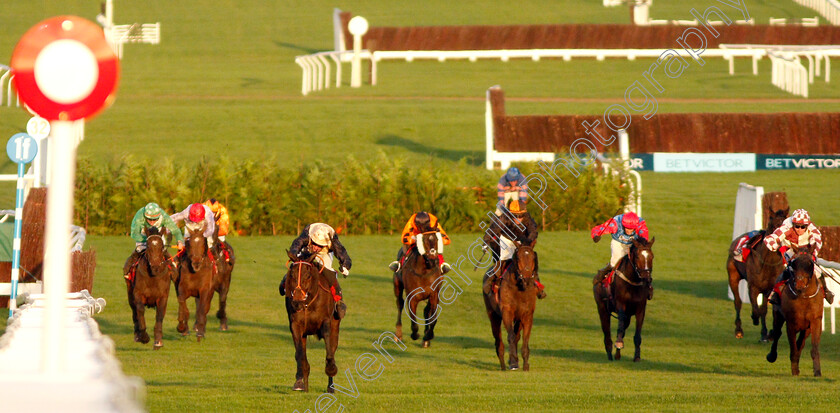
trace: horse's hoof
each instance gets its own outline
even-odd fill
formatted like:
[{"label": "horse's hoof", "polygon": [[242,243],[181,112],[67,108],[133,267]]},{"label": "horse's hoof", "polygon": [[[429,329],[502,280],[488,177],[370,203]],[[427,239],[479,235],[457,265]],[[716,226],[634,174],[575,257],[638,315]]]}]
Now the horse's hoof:
[{"label": "horse's hoof", "polygon": [[743,332],[741,331],[736,331],[735,336],[736,339],[742,339],[743,337]]},{"label": "horse's hoof", "polygon": [[306,388],[305,387],[302,380],[300,381],[296,381],[293,386],[292,389],[295,391],[302,391]]},{"label": "horse's hoof", "polygon": [[184,338],[185,337],[190,335],[190,332],[187,330],[184,331],[182,331],[181,334]]},{"label": "horse's hoof", "polygon": [[615,348],[620,350],[624,348],[624,345],[622,341],[619,341],[615,343]]},{"label": "horse's hoof", "polygon": [[815,377],[821,377],[821,371],[815,371],[814,376]]},{"label": "horse's hoof", "polygon": [[140,338],[139,333],[135,333],[134,336],[134,341],[136,342],[140,342]]},{"label": "horse's hoof", "polygon": [[430,342],[429,340],[425,340],[424,342],[423,340],[423,344],[422,347],[425,348],[429,348],[430,346]]},{"label": "horse's hoof", "polygon": [[753,325],[755,326],[759,325],[759,320],[758,316],[753,315],[751,318]]},{"label": "horse's hoof", "polygon": [[148,334],[144,332],[140,334],[139,341],[143,344],[147,344],[150,340],[150,338]]},{"label": "horse's hoof", "polygon": [[419,337],[419,333],[415,332],[414,331],[411,335],[411,339],[413,340],[417,340],[420,336]]},{"label": "horse's hoof", "polygon": [[636,362],[638,362],[642,359],[639,357],[635,357],[633,361]]},{"label": "horse's hoof", "polygon": [[524,364],[523,367],[523,371],[529,371],[530,369],[529,364]]},{"label": "horse's hoof", "polygon": [[163,347],[163,343],[161,342],[156,342],[154,345],[153,349],[155,350],[159,350],[160,349]]},{"label": "horse's hoof", "polygon": [[197,335],[197,342],[201,342],[203,338],[203,335]]},{"label": "horse's hoof", "polygon": [[515,371],[519,369],[518,365],[514,364],[511,364],[509,367],[509,368],[511,371]]},{"label": "horse's hoof", "polygon": [[333,394],[335,393],[335,389],[331,386],[328,386],[327,391],[327,393]]},{"label": "horse's hoof", "polygon": [[762,337],[760,340],[761,343],[768,343],[769,341],[768,337],[764,336],[766,337]]},{"label": "horse's hoof", "polygon": [[766,357],[766,360],[771,363],[773,363],[775,362],[777,358],[777,354],[775,353],[768,353]]},{"label": "horse's hoof", "polygon": [[226,325],[222,325],[221,327],[220,325],[220,331],[228,331],[228,327]]}]

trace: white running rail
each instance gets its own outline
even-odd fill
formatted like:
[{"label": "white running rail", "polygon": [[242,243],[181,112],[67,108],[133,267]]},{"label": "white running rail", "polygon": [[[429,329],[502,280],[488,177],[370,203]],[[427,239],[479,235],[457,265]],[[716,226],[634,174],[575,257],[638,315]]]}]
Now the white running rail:
[{"label": "white running rail", "polygon": [[[5,65],[0,64],[0,106],[15,106],[19,107],[20,103],[19,99],[13,91],[12,84],[13,75],[10,67]],[[13,104],[13,98],[15,103]]]},{"label": "white running rail", "polygon": [[796,3],[815,10],[833,25],[840,25],[840,3],[836,0],[794,0]]}]

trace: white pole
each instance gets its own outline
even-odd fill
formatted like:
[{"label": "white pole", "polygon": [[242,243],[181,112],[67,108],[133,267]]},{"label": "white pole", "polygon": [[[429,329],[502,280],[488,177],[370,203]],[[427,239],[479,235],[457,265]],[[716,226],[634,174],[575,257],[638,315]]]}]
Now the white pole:
[{"label": "white pole", "polygon": [[109,28],[113,26],[113,0],[106,0],[106,4],[105,15],[107,26]]},{"label": "white pole", "polygon": [[57,375],[66,369],[64,319],[65,299],[69,289],[70,271],[70,236],[74,199],[74,181],[76,165],[76,146],[74,138],[73,121],[51,121],[51,128],[55,149],[52,153],[51,183],[47,196],[47,208],[44,263],[45,319],[42,347],[42,373]]},{"label": "white pole", "polygon": [[361,63],[361,56],[362,36],[368,31],[368,24],[367,20],[360,16],[354,16],[348,23],[348,29],[353,36],[353,43],[354,47],[351,68],[351,87],[356,88],[361,87],[362,82]]},{"label": "white pole", "polygon": [[629,143],[629,138],[628,133],[623,129],[618,130],[619,140],[619,146],[621,159],[626,163],[630,160]]},{"label": "white pole", "polygon": [[494,170],[494,127],[492,113],[490,94],[491,94],[491,90],[500,88],[498,86],[493,86],[486,91],[485,125],[486,131],[486,170]]}]

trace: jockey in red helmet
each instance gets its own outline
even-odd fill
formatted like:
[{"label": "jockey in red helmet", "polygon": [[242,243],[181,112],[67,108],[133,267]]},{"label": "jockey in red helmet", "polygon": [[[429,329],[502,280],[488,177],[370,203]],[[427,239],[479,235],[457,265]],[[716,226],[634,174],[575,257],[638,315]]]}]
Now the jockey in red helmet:
[{"label": "jockey in red helmet", "polygon": [[[813,257],[815,261],[822,246],[821,232],[811,221],[809,213],[803,209],[796,209],[790,217],[784,220],[781,226],[765,238],[764,243],[770,251],[781,251],[788,265],[794,249],[811,245],[813,249]],[[768,301],[775,305],[780,305],[778,290],[789,278],[792,274],[787,265],[785,269],[778,278],[776,286],[769,296]],[[826,288],[825,279],[819,266],[815,265],[814,270],[815,274],[820,280],[825,292],[825,300],[832,304],[835,295]]]},{"label": "jockey in red helmet", "polygon": [[[631,246],[634,239],[648,239],[649,235],[645,220],[641,218],[635,213],[631,211],[616,216],[603,223],[591,229],[591,236],[596,244],[605,232],[612,235],[612,239],[610,244],[611,256],[609,264],[603,268],[599,270],[593,281],[595,285],[603,281],[604,277],[614,269],[622,258],[628,254]],[[649,295],[648,299],[652,298],[653,292],[652,284],[649,288]]]},{"label": "jockey in red helmet", "polygon": [[214,244],[215,224],[214,215],[210,207],[200,203],[194,203],[182,211],[171,216],[172,220],[176,222],[185,221],[185,238],[189,238],[191,233],[202,233],[206,240],[208,247],[212,249]]}]

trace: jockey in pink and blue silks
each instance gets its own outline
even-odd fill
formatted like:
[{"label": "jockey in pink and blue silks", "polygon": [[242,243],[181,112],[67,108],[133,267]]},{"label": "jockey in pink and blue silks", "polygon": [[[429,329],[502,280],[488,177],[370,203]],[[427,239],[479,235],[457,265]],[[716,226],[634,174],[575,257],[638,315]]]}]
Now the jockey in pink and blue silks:
[{"label": "jockey in pink and blue silks", "polygon": [[[628,212],[614,217],[602,224],[594,227],[591,231],[591,236],[596,244],[604,233],[608,233],[612,235],[612,239],[610,245],[611,255],[609,264],[603,268],[599,270],[593,281],[593,285],[603,281],[607,274],[614,270],[622,258],[628,255],[633,240],[640,239],[648,240],[649,235],[645,220],[640,218],[635,212]],[[650,285],[649,295],[649,299],[652,298],[653,289]]]}]

